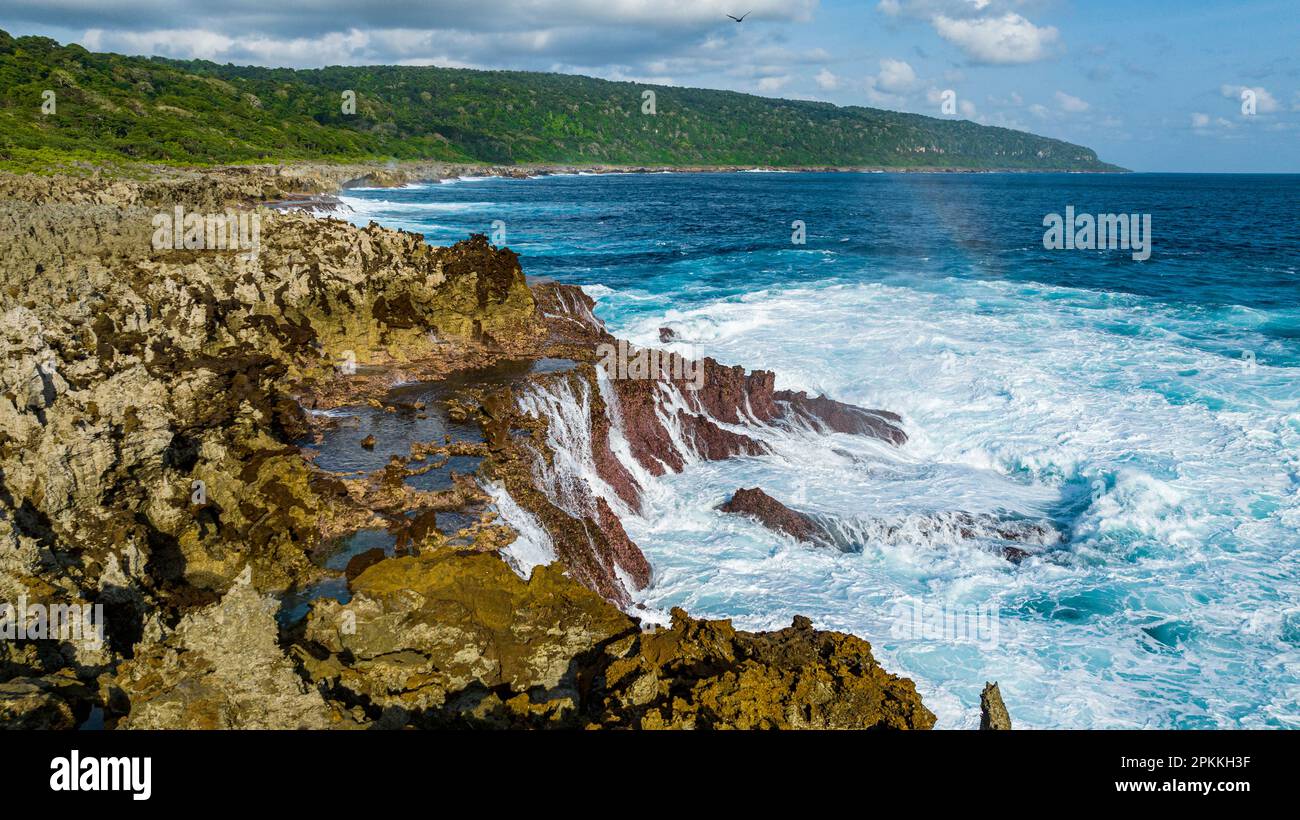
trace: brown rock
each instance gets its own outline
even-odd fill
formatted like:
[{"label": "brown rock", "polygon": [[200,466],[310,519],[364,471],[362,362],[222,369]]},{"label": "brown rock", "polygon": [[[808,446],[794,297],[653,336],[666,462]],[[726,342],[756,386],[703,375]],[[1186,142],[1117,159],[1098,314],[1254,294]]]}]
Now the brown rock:
[{"label": "brown rock", "polygon": [[340,724],[341,715],[327,704],[316,689],[303,681],[278,645],[278,629],[273,617],[278,604],[274,598],[258,593],[247,580],[238,581],[220,602],[186,616],[163,640],[137,645],[134,658],[123,663],[113,681],[130,703],[130,712],[118,723],[121,728],[182,728],[205,729],[242,728],[326,728]]},{"label": "brown rock", "polygon": [[41,677],[18,677],[0,683],[0,729],[19,729],[64,730],[73,729],[88,715],[94,695],[90,688],[69,674],[60,673]]},{"label": "brown rock", "polygon": [[381,548],[376,547],[357,554],[349,560],[345,568],[345,576],[349,584],[358,576],[371,566],[385,559],[386,555],[385,551]]},{"label": "brown rock", "polygon": [[728,621],[695,620],[674,608],[671,628],[642,633],[629,653],[614,661],[595,679],[590,715],[594,726],[639,728],[840,729],[929,729],[936,719],[922,704],[911,681],[888,674],[874,660],[869,643],[848,634],[814,631],[808,618],[796,618],[791,627],[770,633],[748,633],[735,630]]},{"label": "brown rock", "polygon": [[723,512],[744,515],[754,518],[768,528],[784,533],[804,542],[815,542],[822,531],[814,521],[807,516],[790,509],[766,493],[760,487],[750,489],[743,488],[736,490],[731,499],[716,508]]},{"label": "brown rock", "polygon": [[613,640],[636,633],[635,623],[592,591],[566,577],[561,566],[538,566],[528,581],[521,579],[495,554],[441,550],[431,555],[388,559],[371,566],[352,581],[353,599],[345,606],[329,600],[316,603],[308,620],[305,645],[298,653],[310,675],[346,701],[361,704],[377,718],[384,710],[401,710],[414,725],[528,726],[576,720],[584,667]]},{"label": "brown rock", "polygon": [[1011,719],[1002,699],[998,685],[998,683],[987,683],[981,695],[981,730],[1012,730]]},{"label": "brown rock", "polygon": [[861,435],[880,439],[899,446],[907,442],[907,436],[901,426],[901,417],[894,413],[882,410],[868,410],[820,396],[812,398],[803,392],[779,391],[774,394],[774,400],[785,408],[782,417],[788,420],[806,423],[816,428],[854,435]]}]

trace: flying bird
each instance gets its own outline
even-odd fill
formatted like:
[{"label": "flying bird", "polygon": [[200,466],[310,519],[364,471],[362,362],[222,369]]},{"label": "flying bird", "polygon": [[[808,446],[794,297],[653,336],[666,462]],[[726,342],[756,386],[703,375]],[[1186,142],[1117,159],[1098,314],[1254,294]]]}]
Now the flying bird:
[{"label": "flying bird", "polygon": [[746,13],[739,17],[727,14],[725,15],[737,23],[741,23],[748,15],[752,13],[752,9],[751,11]]}]

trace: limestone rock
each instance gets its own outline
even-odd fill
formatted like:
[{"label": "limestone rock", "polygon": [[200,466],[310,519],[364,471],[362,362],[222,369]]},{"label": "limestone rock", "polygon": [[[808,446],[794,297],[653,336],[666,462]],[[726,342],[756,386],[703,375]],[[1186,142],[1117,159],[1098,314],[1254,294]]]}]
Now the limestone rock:
[{"label": "limestone rock", "polygon": [[378,717],[386,710],[398,710],[416,725],[525,726],[576,720],[585,667],[610,644],[636,633],[636,623],[590,590],[565,577],[559,566],[538,566],[526,582],[494,554],[442,550],[430,555],[383,560],[367,568],[352,581],[353,598],[346,606],[327,599],[314,605],[299,655],[308,673],[344,703],[364,704]]},{"label": "limestone rock", "polygon": [[241,580],[217,603],[185,616],[175,630],[159,642],[136,646],[135,657],[123,663],[112,683],[129,702],[129,711],[120,722],[120,728],[267,729],[324,728],[343,724],[342,716],[324,702],[320,692],[302,680],[279,646],[274,613],[279,604],[273,597],[257,592],[246,578]]},{"label": "limestone rock", "polygon": [[729,621],[698,621],[674,608],[671,628],[642,633],[630,654],[611,663],[594,685],[598,699],[591,709],[595,726],[640,728],[843,729],[929,729],[936,719],[923,705],[911,681],[887,673],[875,662],[869,643],[851,635],[813,630],[808,618],[796,617],[791,627],[766,634],[735,631]]},{"label": "limestone rock", "polygon": [[89,712],[92,695],[89,687],[68,674],[54,674],[37,678],[19,677],[0,683],[0,729],[21,729],[66,730],[76,728]]},{"label": "limestone rock", "polygon": [[987,683],[981,694],[981,715],[980,730],[1012,730],[1012,723],[1009,714],[1003,702],[998,683]]}]

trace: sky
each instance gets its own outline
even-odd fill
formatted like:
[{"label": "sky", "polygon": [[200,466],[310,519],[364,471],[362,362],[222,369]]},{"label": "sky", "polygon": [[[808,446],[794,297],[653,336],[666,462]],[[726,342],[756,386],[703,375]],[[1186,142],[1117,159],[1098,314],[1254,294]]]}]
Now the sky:
[{"label": "sky", "polygon": [[[1096,149],[1101,159],[1138,171],[1233,172],[1300,172],[1300,0],[693,0],[394,0],[387,2],[272,0],[3,0],[0,27],[14,35],[39,34],[99,51],[299,68],[329,65],[401,64],[553,71],[640,82],[734,90],[769,96],[869,106],[961,119],[1064,139]],[[741,24],[726,18],[749,13]]]}]

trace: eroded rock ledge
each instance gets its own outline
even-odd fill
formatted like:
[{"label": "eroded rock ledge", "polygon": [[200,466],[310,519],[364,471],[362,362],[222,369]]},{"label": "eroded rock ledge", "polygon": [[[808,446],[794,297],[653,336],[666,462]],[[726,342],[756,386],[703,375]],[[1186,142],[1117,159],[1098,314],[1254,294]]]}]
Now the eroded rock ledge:
[{"label": "eroded rock ledge", "polygon": [[[416,234],[261,210],[261,248],[252,259],[231,251],[154,250],[150,217],[174,203],[197,211],[324,191],[361,175],[354,169],[302,172],[233,169],[150,181],[0,178],[0,234],[9,250],[0,263],[0,600],[104,607],[107,623],[103,645],[71,640],[0,640],[0,725],[69,728],[97,710],[109,727],[622,726],[928,728],[934,721],[910,683],[882,671],[861,639],[814,630],[804,618],[780,632],[753,634],[674,612],[672,628],[646,632],[619,607],[652,571],[620,523],[620,512],[638,507],[644,476],[680,469],[689,459],[759,454],[765,447],[747,426],[797,424],[902,441],[897,416],[773,390],[774,376],[704,361],[704,390],[692,391],[666,380],[609,380],[597,372],[595,345],[609,339],[582,291],[557,285],[528,286],[514,254],[474,237],[451,248],[431,248]],[[393,384],[540,360],[571,362],[568,367],[481,383],[462,379],[444,410],[482,430],[481,440],[417,442],[365,475],[332,473],[315,465],[310,443],[336,421],[320,412],[370,401],[380,413],[424,413],[428,408],[385,403]],[[522,536],[499,518],[484,486],[501,486],[544,530],[558,561],[520,576],[498,553]],[[592,479],[570,493],[550,484],[564,432],[541,407],[549,398],[576,401]],[[365,528],[389,531],[395,544],[330,575],[313,557],[333,539]],[[452,474],[445,489],[417,489],[409,481],[457,458],[480,459],[477,477]],[[324,581],[345,585],[346,596],[308,598],[306,619],[284,619],[287,600]]]},{"label": "eroded rock ledge", "polygon": [[420,726],[698,728],[930,728],[934,721],[910,681],[885,673],[875,661],[866,642],[852,636],[814,630],[807,618],[796,618],[793,627],[768,634],[736,631],[727,621],[698,621],[676,608],[671,627],[643,632],[637,622],[565,576],[559,565],[539,566],[525,582],[490,554],[443,552],[388,560],[368,568],[354,582],[355,597],[347,606],[330,602],[313,610],[305,644],[296,648],[310,677],[337,702],[355,704],[375,719]]}]

